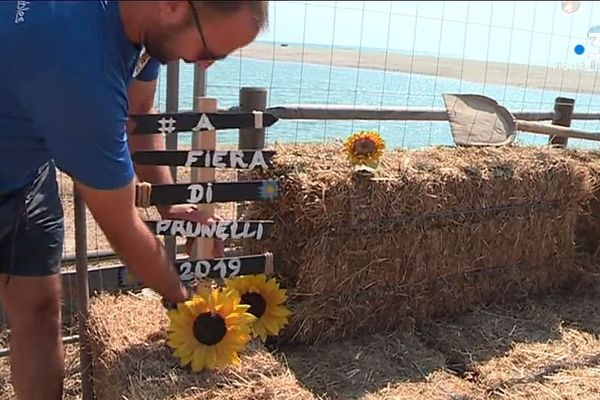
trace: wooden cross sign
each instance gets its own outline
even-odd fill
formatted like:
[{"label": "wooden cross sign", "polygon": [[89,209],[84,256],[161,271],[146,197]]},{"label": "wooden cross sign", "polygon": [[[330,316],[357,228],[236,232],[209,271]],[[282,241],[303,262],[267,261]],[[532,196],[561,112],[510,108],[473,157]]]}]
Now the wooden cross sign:
[{"label": "wooden cross sign", "polygon": [[[179,204],[197,204],[198,209],[209,215],[214,215],[214,203],[274,200],[279,194],[280,188],[278,179],[248,180],[236,182],[215,182],[215,169],[222,168],[243,170],[266,169],[271,168],[274,151],[264,150],[216,150],[216,130],[236,128],[263,128],[271,125],[278,120],[273,115],[257,111],[251,113],[229,112],[218,112],[215,98],[199,98],[196,105],[196,112],[146,115],[131,115],[132,134],[168,134],[184,131],[192,131],[192,150],[142,151],[132,154],[133,162],[142,165],[157,165],[191,167],[191,183],[155,184],[144,182],[136,184],[136,207]],[[269,253],[238,257],[211,258],[215,240],[238,239],[263,239],[271,234],[274,221],[218,221],[210,226],[183,220],[152,220],[145,223],[155,235],[191,237],[196,238],[189,260],[174,260],[174,265],[182,281],[189,282],[198,279],[221,279],[243,275],[273,273],[273,256]]]}]

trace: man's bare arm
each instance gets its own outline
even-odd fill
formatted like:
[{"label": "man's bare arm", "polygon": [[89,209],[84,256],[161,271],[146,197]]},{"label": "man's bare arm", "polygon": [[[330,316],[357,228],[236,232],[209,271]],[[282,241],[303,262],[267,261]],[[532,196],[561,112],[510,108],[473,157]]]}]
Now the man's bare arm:
[{"label": "man's bare arm", "polygon": [[135,187],[133,182],[122,188],[114,190],[96,190],[76,181],[77,186],[95,219],[98,223],[116,252],[120,255],[121,259],[144,284],[153,289],[163,297],[175,303],[187,300],[186,291],[168,258],[164,248],[147,227],[135,208]]},{"label": "man's bare arm", "polygon": [[[142,81],[134,79],[128,87],[129,111],[130,114],[147,114],[155,112],[154,103],[154,98],[157,84],[157,80],[149,81]],[[136,174],[140,180],[151,182],[157,184],[169,184],[174,183],[168,166],[144,165],[135,165]],[[128,141],[131,154],[137,151],[148,150],[164,150],[166,149],[164,136],[159,134],[153,135],[131,135],[128,128]]]}]

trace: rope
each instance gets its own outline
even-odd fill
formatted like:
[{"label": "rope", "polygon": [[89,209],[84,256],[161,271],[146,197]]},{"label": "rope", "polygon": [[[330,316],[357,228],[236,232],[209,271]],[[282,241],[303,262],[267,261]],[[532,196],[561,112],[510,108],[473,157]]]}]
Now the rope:
[{"label": "rope", "polygon": [[152,187],[151,183],[147,182],[138,183],[136,193],[136,206],[146,208],[150,207],[150,199],[151,195]]},{"label": "rope", "polygon": [[560,203],[556,201],[552,202],[542,202],[492,207],[488,207],[477,209],[468,209],[446,212],[401,216],[393,218],[385,218],[374,221],[352,219],[353,223],[337,228],[335,232],[331,232],[328,236],[348,235],[355,231],[375,230],[380,231],[392,230],[399,226],[406,226],[416,224],[427,224],[429,228],[433,228],[447,226],[451,224],[475,223],[487,218],[500,217],[502,214],[515,216],[521,213],[548,210],[556,210],[560,208]]},{"label": "rope", "polygon": [[269,276],[273,275],[274,271],[273,254],[269,252],[268,252],[264,254],[266,258],[265,261],[265,275]]}]

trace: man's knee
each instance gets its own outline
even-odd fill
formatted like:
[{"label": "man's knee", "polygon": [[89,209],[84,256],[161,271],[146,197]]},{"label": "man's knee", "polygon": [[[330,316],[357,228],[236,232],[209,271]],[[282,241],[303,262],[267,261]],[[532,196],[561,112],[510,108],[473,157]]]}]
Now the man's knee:
[{"label": "man's knee", "polygon": [[41,329],[47,334],[59,332],[61,323],[61,292],[59,276],[29,278],[12,276],[3,291],[3,301],[8,317],[10,328],[14,335],[24,331],[29,332]]},{"label": "man's knee", "polygon": [[32,305],[32,307],[17,307],[7,313],[12,334],[29,333],[40,331],[50,339],[50,335],[60,334],[61,326],[60,306],[54,301],[48,299]]}]

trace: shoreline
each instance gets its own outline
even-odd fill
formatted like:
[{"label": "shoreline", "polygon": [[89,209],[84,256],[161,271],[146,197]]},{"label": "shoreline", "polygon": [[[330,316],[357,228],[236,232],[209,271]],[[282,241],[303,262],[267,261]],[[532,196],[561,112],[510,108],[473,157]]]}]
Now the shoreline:
[{"label": "shoreline", "polygon": [[310,47],[303,48],[297,45],[290,45],[283,47],[278,44],[254,43],[232,54],[243,58],[272,61],[300,62],[341,67],[365,68],[391,72],[410,73],[449,78],[478,83],[513,86],[532,89],[560,91],[578,93],[593,93],[600,90],[600,79],[597,72],[569,69],[558,66],[529,66],[522,64],[511,64],[462,59],[392,53],[353,50]]}]

